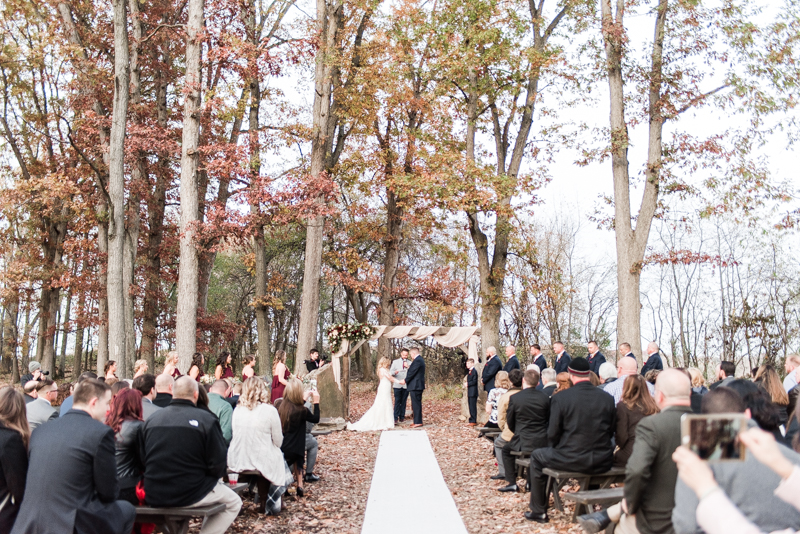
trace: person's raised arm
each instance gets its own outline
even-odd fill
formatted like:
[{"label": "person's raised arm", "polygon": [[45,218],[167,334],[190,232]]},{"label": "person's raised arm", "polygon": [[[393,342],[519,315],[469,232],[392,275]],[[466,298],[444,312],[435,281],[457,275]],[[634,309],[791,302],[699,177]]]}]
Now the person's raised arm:
[{"label": "person's raised arm", "polygon": [[769,468],[784,480],[788,479],[791,475],[795,467],[781,452],[773,435],[758,428],[753,428],[743,432],[740,436],[741,440],[755,457],[760,462]]},{"label": "person's raised arm", "polygon": [[320,414],[319,403],[320,397],[318,391],[312,391],[313,414],[306,409],[306,421],[310,422],[315,424],[319,422],[320,418]]},{"label": "person's raised arm", "polygon": [[119,492],[116,469],[115,448],[113,429],[109,428],[104,434],[95,452],[93,460],[93,479],[96,492],[101,502],[108,503],[116,500]]}]

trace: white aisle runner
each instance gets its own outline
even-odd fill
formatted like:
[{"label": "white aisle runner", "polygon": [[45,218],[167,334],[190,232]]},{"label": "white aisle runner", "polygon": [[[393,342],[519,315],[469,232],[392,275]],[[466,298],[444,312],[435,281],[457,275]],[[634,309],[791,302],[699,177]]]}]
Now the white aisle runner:
[{"label": "white aisle runner", "polygon": [[384,431],[381,436],[361,534],[426,534],[466,534],[466,529],[450,492],[445,482],[425,431]]}]

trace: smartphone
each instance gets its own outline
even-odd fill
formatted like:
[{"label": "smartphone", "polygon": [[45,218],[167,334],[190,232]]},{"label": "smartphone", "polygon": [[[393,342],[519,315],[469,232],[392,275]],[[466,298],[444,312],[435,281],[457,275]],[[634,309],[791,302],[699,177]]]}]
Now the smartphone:
[{"label": "smartphone", "polygon": [[728,414],[684,414],[681,419],[681,443],[686,446],[704,460],[713,461],[745,461],[745,447],[738,436],[747,429],[747,418],[742,414],[736,413]]}]

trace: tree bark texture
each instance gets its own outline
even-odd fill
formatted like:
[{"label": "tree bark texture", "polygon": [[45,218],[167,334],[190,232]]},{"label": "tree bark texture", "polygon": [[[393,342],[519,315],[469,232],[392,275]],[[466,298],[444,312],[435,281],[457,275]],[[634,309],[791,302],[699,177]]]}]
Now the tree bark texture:
[{"label": "tree bark texture", "polygon": [[[19,383],[19,368],[16,364],[17,360],[17,351],[19,335],[17,325],[19,310],[19,291],[13,291],[13,295],[4,302],[6,313],[4,324],[4,336],[3,359],[12,361],[12,383]],[[14,375],[16,370],[16,377]]]},{"label": "tree bark texture", "polygon": [[67,295],[61,329],[62,334],[61,341],[61,346],[59,360],[59,377],[63,379],[65,376],[66,355],[67,345],[70,329],[70,322],[72,298],[72,291],[68,290]]},{"label": "tree bark texture", "polygon": [[198,252],[195,240],[196,226],[199,222],[198,175],[199,154],[198,150],[200,122],[201,84],[201,41],[204,23],[204,0],[188,0],[185,96],[183,122],[180,193],[180,256],[176,324],[176,347],[179,358],[179,368],[184,372],[188,371],[196,346],[197,313],[198,305]]}]

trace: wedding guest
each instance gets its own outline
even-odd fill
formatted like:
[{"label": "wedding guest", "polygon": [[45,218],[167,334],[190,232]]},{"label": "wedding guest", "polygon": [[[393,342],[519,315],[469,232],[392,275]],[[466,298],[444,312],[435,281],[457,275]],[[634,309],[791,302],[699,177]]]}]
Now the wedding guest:
[{"label": "wedding guest", "polygon": [[[314,473],[314,470],[319,450],[319,445],[316,437],[311,434],[316,424],[306,421],[306,427],[305,442],[306,464],[304,482],[316,482],[320,480],[320,477]],[[307,392],[305,396],[306,400],[304,405],[307,410],[312,411],[313,407],[310,396]]]},{"label": "wedding guest", "polygon": [[276,399],[283,397],[284,391],[288,383],[288,380],[291,374],[285,364],[286,358],[286,352],[282,350],[278,350],[275,352],[272,372],[273,377],[271,387],[271,402],[275,402]]},{"label": "wedding guest", "polygon": [[307,369],[307,372],[311,372],[319,368],[321,364],[319,357],[319,352],[316,348],[312,348],[309,353],[309,358],[304,361]]},{"label": "wedding guest", "polygon": [[597,375],[599,375],[599,369],[602,364],[606,363],[606,359],[604,355],[600,352],[599,346],[596,341],[592,340],[587,343],[587,347],[588,351],[587,361],[589,361],[591,370],[593,372]]},{"label": "wedding guest", "polygon": [[495,347],[491,346],[486,349],[486,355],[487,359],[482,372],[481,379],[484,389],[488,393],[493,389],[495,384],[495,378],[498,372],[502,371],[502,363],[496,353]]},{"label": "wedding guest", "polygon": [[153,403],[157,397],[156,384],[156,377],[148,373],[135,378],[133,381],[132,389],[137,390],[142,394],[142,418],[145,420],[162,408]]},{"label": "wedding guest", "polygon": [[499,371],[495,378],[495,385],[497,386],[488,393],[485,407],[486,413],[490,414],[485,426],[489,428],[498,428],[498,400],[510,389],[511,384],[508,378],[508,373],[504,371]]},{"label": "wedding guest", "polygon": [[225,400],[230,393],[230,388],[226,380],[217,380],[212,385],[208,392],[208,406],[211,412],[217,416],[222,432],[224,438],[227,444],[231,444],[232,434],[232,421],[233,409],[230,404]]},{"label": "wedding guest", "polygon": [[72,395],[74,384],[67,382],[65,382],[58,386],[56,400],[51,405],[55,407],[60,407],[65,401],[68,398]]},{"label": "wedding guest", "polygon": [[769,396],[778,409],[780,417],[780,424],[786,427],[788,420],[789,414],[787,410],[789,403],[789,398],[774,367],[768,364],[762,364],[758,369],[754,382],[760,386]]},{"label": "wedding guest", "polygon": [[156,507],[200,507],[221,503],[226,506],[223,510],[206,518],[200,530],[201,534],[223,534],[236,518],[242,505],[241,499],[221,478],[226,474],[227,458],[227,448],[217,418],[210,412],[197,407],[201,387],[193,377],[185,376],[176,380],[173,390],[173,399],[169,406],[158,412],[145,423],[143,429],[144,485],[146,504]]},{"label": "wedding guest", "polygon": [[43,424],[58,418],[60,412],[51,406],[56,398],[58,391],[57,385],[51,380],[46,378],[41,381],[37,382],[37,398],[26,405],[27,420],[31,431]]},{"label": "wedding guest", "polygon": [[712,384],[709,389],[712,390],[722,386],[726,386],[735,379],[735,372],[736,368],[734,362],[728,361],[722,361],[717,367],[717,374],[716,372],[717,381]]},{"label": "wedding guest", "polygon": [[183,375],[178,368],[178,361],[179,359],[177,351],[170,351],[167,355],[165,359],[165,366],[162,373],[171,377],[174,379],[176,379]]},{"label": "wedding guest", "polygon": [[42,426],[31,435],[29,461],[25,493],[12,534],[92,532],[115,534],[127,534],[131,532],[136,512],[134,506],[124,500],[117,500],[119,488],[117,480],[113,430],[104,424],[111,397],[110,387],[97,379],[88,379],[81,382],[75,389],[72,409],[62,417]]},{"label": "wedding guest", "polygon": [[550,368],[544,368],[541,373],[541,381],[543,385],[542,391],[549,397],[553,397],[552,396],[558,386],[557,379],[557,374],[554,369]]},{"label": "wedding guest", "polygon": [[625,467],[633,451],[636,435],[636,429],[640,421],[645,417],[659,412],[659,408],[649,391],[645,379],[640,375],[633,375],[625,381],[621,400],[616,409],[616,424],[615,441],[617,448],[614,454],[614,467]]},{"label": "wedding guest", "polygon": [[160,408],[164,408],[169,405],[172,399],[173,386],[175,381],[170,374],[160,374],[155,381],[156,396],[152,403]]},{"label": "wedding guest", "polygon": [[509,372],[515,369],[521,369],[519,361],[515,354],[516,350],[514,345],[508,345],[505,350],[507,360],[505,365],[502,370],[508,372]]},{"label": "wedding guest", "polygon": [[29,373],[25,374],[20,377],[20,382],[23,386],[29,382],[33,380],[38,381],[43,379],[44,377],[41,370],[41,364],[36,361],[32,361],[28,363]]},{"label": "wedding guest", "polygon": [[559,341],[553,343],[552,349],[555,355],[554,358],[554,368],[557,373],[567,372],[571,357],[565,350],[563,343]]},{"label": "wedding guest", "polygon": [[539,344],[533,344],[530,349],[531,361],[538,366],[542,373],[548,366],[547,361],[542,353],[541,348]]},{"label": "wedding guest", "polygon": [[709,391],[705,384],[706,384],[705,379],[699,369],[689,367],[688,370],[692,378],[692,389],[694,393],[701,395],[705,395]]},{"label": "wedding guest", "polygon": [[786,356],[785,363],[785,367],[786,375],[783,382],[784,389],[788,392],[790,391],[798,385],[798,380],[797,375],[800,368],[800,354],[791,354]]},{"label": "wedding guest", "polygon": [[654,386],[655,386],[656,381],[658,376],[661,371],[656,369],[651,369],[651,370],[647,372],[644,376],[646,381],[650,384]]},{"label": "wedding guest", "polygon": [[106,381],[111,380],[118,380],[118,377],[116,375],[117,368],[117,364],[114,360],[110,360],[105,363],[104,370],[104,376]]},{"label": "wedding guest", "polygon": [[114,431],[115,443],[116,472],[119,485],[119,498],[136,505],[141,504],[136,494],[136,486],[142,478],[144,468],[140,452],[140,441],[143,424],[142,403],[142,396],[140,391],[136,389],[123,390],[111,400],[109,412],[106,419],[106,424]]},{"label": "wedding guest", "polygon": [[196,402],[196,407],[203,409],[211,413],[209,406],[209,402],[210,402],[206,388],[202,385],[199,385],[198,392],[198,398]]},{"label": "wedding guest", "polygon": [[664,369],[659,347],[654,341],[647,344],[647,351],[648,357],[645,361],[640,373],[642,375],[646,375],[648,371],[655,370],[660,371]]},{"label": "wedding guest", "polygon": [[0,502],[5,503],[0,509],[0,532],[10,532],[13,526],[24,496],[28,463],[28,446],[30,438],[30,430],[27,421],[25,403],[22,394],[10,387],[0,388]]},{"label": "wedding guest", "polygon": [[[553,395],[569,389],[573,384],[569,373],[563,372],[556,375],[556,382],[557,386],[555,390],[553,391]],[[587,382],[589,379],[587,373]]]},{"label": "wedding guest", "polygon": [[244,355],[243,359],[242,380],[243,382],[252,377],[255,376],[254,365],[255,367],[255,357],[252,355]]},{"label": "wedding guest", "polygon": [[304,407],[304,396],[302,382],[296,378],[290,378],[282,396],[283,400],[278,408],[284,438],[281,446],[286,462],[293,471],[297,485],[297,493],[300,497],[304,496],[303,483],[303,465],[305,457],[305,434],[306,422],[318,423],[320,418],[319,405],[319,394],[315,391],[311,392],[313,407],[313,413]]},{"label": "wedding guest", "polygon": [[592,371],[590,371],[590,382],[593,386],[598,387],[602,384],[602,383],[598,375]]},{"label": "wedding guest", "polygon": [[781,413],[778,407],[771,400],[767,392],[749,380],[742,379],[738,379],[730,382],[725,386],[737,392],[744,402],[747,409],[749,409],[752,419],[756,422],[761,429],[772,433],[780,443],[785,443],[783,435],[780,428],[781,424],[780,419]]},{"label": "wedding guest", "polygon": [[512,396],[513,396],[521,391],[524,373],[517,369],[509,373],[509,379],[512,387],[498,400],[498,427],[501,431],[501,435],[494,440],[494,452],[498,467],[498,474],[490,478],[499,480],[506,478],[505,468],[502,458],[502,449],[514,438],[514,433],[507,425],[507,411],[509,402]]},{"label": "wedding guest", "polygon": [[468,371],[465,381],[467,389],[467,393],[469,416],[468,426],[475,426],[477,422],[477,411],[478,389],[478,377],[477,372],[474,367],[475,363],[473,359],[469,358],[466,363]]},{"label": "wedding guest", "polygon": [[35,380],[31,380],[24,384],[23,389],[23,395],[25,403],[27,404],[36,400],[38,394],[37,387],[39,382]]},{"label": "wedding guest", "polygon": [[228,468],[234,472],[257,471],[256,481],[259,497],[258,512],[276,514],[280,511],[280,497],[285,490],[287,478],[286,473],[286,466],[281,448],[284,440],[280,417],[276,408],[269,404],[269,392],[266,384],[261,378],[251,377],[244,382],[240,400],[232,416],[233,437],[227,455]]},{"label": "wedding guest", "polygon": [[409,353],[408,349],[404,348],[400,352],[400,357],[393,361],[390,368],[390,374],[399,382],[393,382],[392,386],[394,395],[394,420],[395,424],[404,422],[408,396],[407,386],[404,382],[407,374],[407,370],[410,364],[408,360]]},{"label": "wedding guest", "polygon": [[201,353],[197,352],[193,356],[191,364],[189,370],[188,375],[194,379],[199,383],[204,375],[203,367],[205,363],[204,357]]},{"label": "wedding guest", "polygon": [[148,370],[148,365],[147,361],[143,359],[135,360],[134,367],[134,374],[133,378],[134,380],[140,376],[144,375]]},{"label": "wedding guest", "polygon": [[[634,358],[624,357],[620,357],[617,363],[617,369],[618,379],[604,387],[603,390],[614,398],[615,404],[620,402],[624,385],[628,377],[638,374],[638,364]],[[655,392],[653,384],[648,382],[648,389],[653,396]]]},{"label": "wedding guest", "polygon": [[127,381],[113,380],[107,380],[106,383],[111,386],[112,396],[112,400],[120,392],[126,389],[130,389],[130,386]]},{"label": "wedding guest", "polygon": [[[59,414],[62,418],[72,407],[73,401],[74,388],[73,393],[62,402],[60,406]],[[83,381],[89,379],[97,379],[97,374],[90,371],[86,371],[79,376],[75,385],[75,387]]]},{"label": "wedding guest", "polygon": [[218,356],[215,368],[215,379],[218,380],[235,377],[234,372],[231,365],[232,357],[230,353],[226,351],[222,351]]},{"label": "wedding guest", "polygon": [[238,403],[238,399],[239,399],[243,389],[243,382],[237,382],[232,384],[232,390],[231,396],[227,399],[231,406],[235,409]]},{"label": "wedding guest", "polygon": [[599,376],[602,383],[599,387],[603,388],[618,379],[616,367],[613,364],[609,362],[605,362],[600,366],[599,371]]}]

